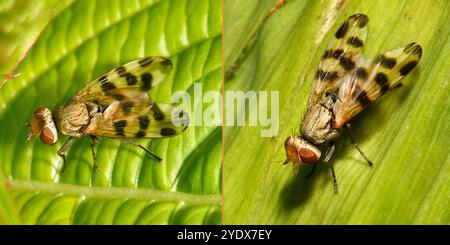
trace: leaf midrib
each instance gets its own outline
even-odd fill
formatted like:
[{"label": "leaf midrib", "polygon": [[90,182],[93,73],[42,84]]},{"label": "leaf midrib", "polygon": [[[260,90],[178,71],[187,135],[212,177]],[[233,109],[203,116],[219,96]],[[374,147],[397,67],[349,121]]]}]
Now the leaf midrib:
[{"label": "leaf midrib", "polygon": [[92,187],[76,185],[64,183],[55,183],[30,180],[7,180],[6,185],[11,191],[26,192],[36,192],[50,194],[62,194],[72,196],[83,196],[87,198],[104,199],[114,199],[119,198],[126,199],[143,200],[163,202],[182,202],[187,204],[200,205],[220,205],[222,201],[222,196],[217,194],[211,195],[207,195],[191,194],[187,193],[166,191],[143,188],[115,187],[116,186],[104,187],[92,186]]}]

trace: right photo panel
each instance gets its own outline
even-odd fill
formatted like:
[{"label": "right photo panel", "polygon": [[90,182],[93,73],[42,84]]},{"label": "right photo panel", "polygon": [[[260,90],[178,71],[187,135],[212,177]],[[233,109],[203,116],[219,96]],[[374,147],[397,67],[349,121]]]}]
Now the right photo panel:
[{"label": "right photo panel", "polygon": [[449,224],[450,210],[448,205],[450,161],[448,148],[450,135],[448,124],[449,112],[448,59],[450,55],[448,1],[396,0],[333,1],[297,0],[224,0],[223,31],[224,43],[224,107],[223,224]]}]

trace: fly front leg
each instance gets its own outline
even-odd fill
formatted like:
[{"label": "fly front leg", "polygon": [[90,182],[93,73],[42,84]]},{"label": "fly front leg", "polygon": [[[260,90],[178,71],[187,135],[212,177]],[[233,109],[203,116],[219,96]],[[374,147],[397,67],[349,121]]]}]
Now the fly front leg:
[{"label": "fly front leg", "polygon": [[162,158],[161,158],[154,153],[149,150],[145,147],[140,144],[134,142],[123,140],[125,139],[121,139],[121,143],[122,141],[123,143],[138,147],[142,149],[152,156],[153,157],[157,159],[158,161],[162,161]]},{"label": "fly front leg", "polygon": [[316,165],[315,163],[312,167],[311,171],[305,176],[305,178],[309,178],[311,175],[312,177],[312,175],[314,172],[316,168],[317,163]]},{"label": "fly front leg", "polygon": [[69,137],[61,148],[59,149],[57,153],[63,160],[63,165],[61,169],[61,173],[63,173],[65,169],[66,165],[66,157],[65,153],[70,147],[73,143],[74,141],[75,143],[76,138],[72,137]]},{"label": "fly front leg", "polygon": [[93,166],[95,171],[98,171],[99,170],[99,166],[98,165],[96,156],[95,147],[98,141],[97,137],[93,135],[91,135],[92,143],[90,145],[92,153],[94,163]]},{"label": "fly front leg", "polygon": [[367,156],[365,154],[358,146],[356,143],[352,130],[351,126],[348,122],[345,124],[347,129],[348,129],[351,141],[352,145],[353,144],[360,154],[365,160],[371,168],[373,166],[373,162],[369,160]]},{"label": "fly front leg", "polygon": [[337,193],[338,193],[338,186],[335,173],[334,168],[331,164],[328,163],[332,156],[335,150],[335,144],[334,142],[330,142],[329,146],[327,149],[324,160],[323,161],[330,169],[332,174],[334,187],[334,192]]}]

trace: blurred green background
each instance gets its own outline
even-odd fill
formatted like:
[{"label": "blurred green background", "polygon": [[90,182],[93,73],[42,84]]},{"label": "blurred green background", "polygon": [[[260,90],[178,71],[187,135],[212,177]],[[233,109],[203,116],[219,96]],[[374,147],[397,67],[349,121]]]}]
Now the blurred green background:
[{"label": "blurred green background", "polygon": [[[204,93],[211,91],[221,91],[222,50],[221,45],[221,2],[216,0],[168,0],[92,1],[88,0],[72,1],[0,1],[0,60],[1,74],[21,74],[16,78],[6,81],[0,89],[0,168],[0,223],[39,224],[221,224],[221,126],[192,126],[179,136],[168,139],[135,141],[145,145],[165,160],[160,164],[137,148],[122,144],[116,140],[101,138],[97,147],[97,157],[100,168],[98,172],[92,171],[92,158],[88,138],[77,141],[67,154],[68,163],[63,174],[58,171],[62,163],[55,151],[64,144],[65,136],[54,146],[45,145],[35,139],[25,142],[29,130],[24,125],[38,106],[54,108],[68,100],[89,82],[104,73],[128,61],[139,57],[160,55],[170,58],[175,66],[171,75],[150,93],[151,98],[158,102],[170,103],[172,93],[176,91],[188,91],[192,96],[194,83],[202,84]],[[197,108],[209,106],[195,101]],[[195,115],[191,113],[191,119],[195,121]]]},{"label": "blurred green background", "polygon": [[[360,0],[333,0],[327,1],[289,0],[286,5],[270,17],[259,35],[254,39],[244,60],[232,79],[225,82],[225,90],[280,91],[280,131],[274,138],[260,138],[260,127],[225,127],[224,201],[225,224],[450,224],[450,189],[449,124],[450,26],[449,1],[445,0]],[[352,120],[353,131],[360,146],[375,164],[371,169],[353,147],[345,133],[337,142],[337,151],[330,161],[334,164],[340,191],[338,195],[334,195],[331,174],[325,165],[319,164],[313,176],[305,180],[305,175],[310,171],[310,167],[301,167],[297,175],[292,172],[292,165],[282,165],[281,161],[285,159],[284,142],[294,129],[298,131],[300,121],[305,111],[311,82],[320,58],[331,36],[345,19],[356,13],[363,13],[369,16],[368,35],[364,50],[365,57],[373,57],[377,54],[415,41],[422,45],[424,52],[421,62],[416,69],[403,80],[404,87],[389,93]],[[250,40],[252,34],[269,11],[279,0],[249,0],[243,1],[225,0],[224,10],[225,70],[230,67]]]}]

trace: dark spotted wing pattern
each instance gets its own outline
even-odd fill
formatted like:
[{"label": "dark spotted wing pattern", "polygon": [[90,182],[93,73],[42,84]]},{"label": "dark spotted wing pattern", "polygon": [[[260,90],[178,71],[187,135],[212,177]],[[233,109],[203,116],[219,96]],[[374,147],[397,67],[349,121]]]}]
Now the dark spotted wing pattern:
[{"label": "dark spotted wing pattern", "polygon": [[308,103],[308,107],[310,107],[318,102],[326,95],[336,90],[342,82],[341,78],[356,68],[362,61],[361,54],[360,54],[367,37],[367,27],[368,17],[363,14],[357,14],[349,17],[340,27],[336,32],[330,41],[320,61],[314,77]]},{"label": "dark spotted wing pattern", "polygon": [[110,137],[113,138],[161,138],[174,136],[183,132],[189,124],[189,115],[184,111],[171,104],[158,104],[154,103],[144,104],[136,100],[128,100],[126,101],[117,101],[111,104],[103,113],[92,119],[94,121],[84,131],[85,134]]},{"label": "dark spotted wing pattern", "polygon": [[145,57],[145,58],[133,60],[101,76],[90,83],[85,87],[75,96],[73,100],[99,103],[103,105],[108,105],[116,101],[122,101],[131,98],[135,98],[147,93],[150,89],[158,84],[166,78],[171,72],[173,65],[169,59],[162,57]]},{"label": "dark spotted wing pattern", "polygon": [[388,91],[400,86],[400,80],[410,72],[420,61],[422,54],[422,50],[421,46],[415,43],[411,43],[407,45],[384,53],[378,56],[372,61],[366,63],[344,78],[342,84],[337,92],[338,98],[334,106],[333,111],[335,117],[333,123],[333,128],[339,128],[349,120],[361,111],[370,103],[376,100]]},{"label": "dark spotted wing pattern", "polygon": [[172,69],[172,64],[169,59],[162,57],[147,57],[131,61],[103,75],[90,83],[84,88],[74,97],[73,101],[80,101],[98,106],[99,110],[95,115],[92,115],[88,126],[81,131],[85,134],[115,138],[160,138],[174,136],[184,131],[187,127],[189,123],[189,117],[188,113],[170,104],[158,104],[154,102],[149,98],[148,91],[153,87],[157,85],[167,77]]}]

